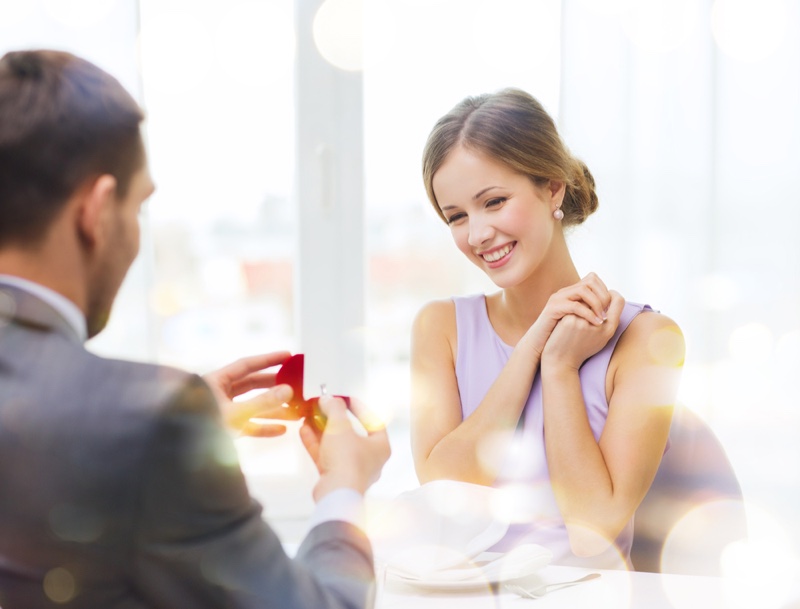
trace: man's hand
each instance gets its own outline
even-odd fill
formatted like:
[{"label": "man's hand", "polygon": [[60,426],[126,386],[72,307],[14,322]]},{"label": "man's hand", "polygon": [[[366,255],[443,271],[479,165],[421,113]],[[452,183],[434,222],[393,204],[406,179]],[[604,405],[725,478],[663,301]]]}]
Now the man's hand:
[{"label": "man's hand", "polygon": [[328,493],[338,488],[351,488],[363,494],[379,477],[381,470],[391,453],[388,438],[384,424],[371,415],[361,403],[351,399],[351,409],[367,432],[365,436],[357,433],[348,417],[346,405],[342,399],[329,396],[321,396],[319,402],[320,408],[327,417],[327,423],[322,433],[307,419],[300,431],[301,440],[318,469],[320,478],[314,489],[314,498],[317,502]]},{"label": "man's hand", "polygon": [[[287,385],[275,385],[275,373],[264,371],[268,368],[280,365],[290,357],[290,352],[281,351],[239,359],[231,364],[204,376],[205,380],[217,397],[225,424],[232,429],[248,436],[271,437],[283,434],[286,430],[285,425],[260,423],[250,420],[254,418],[265,419],[296,420],[298,415],[284,404],[293,397],[292,389]],[[249,400],[232,401],[236,397],[255,389],[267,389]]]}]

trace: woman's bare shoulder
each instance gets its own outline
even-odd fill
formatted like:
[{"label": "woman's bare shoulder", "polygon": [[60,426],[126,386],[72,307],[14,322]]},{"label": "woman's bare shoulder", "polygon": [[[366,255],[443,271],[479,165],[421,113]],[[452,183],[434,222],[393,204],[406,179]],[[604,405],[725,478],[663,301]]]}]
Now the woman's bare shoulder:
[{"label": "woman's bare shoulder", "polygon": [[441,299],[428,302],[417,313],[414,320],[414,327],[415,331],[428,332],[442,329],[455,324],[455,304],[452,299]]},{"label": "woman's bare shoulder", "polygon": [[611,361],[616,360],[617,365],[662,365],[672,367],[682,367],[685,355],[685,342],[683,334],[678,324],[668,316],[658,312],[646,310],[635,316],[620,338]]},{"label": "woman's bare shoulder", "polygon": [[452,363],[455,359],[457,335],[456,323],[455,304],[451,299],[443,299],[429,302],[420,309],[414,320],[412,330],[412,360],[418,362],[427,361],[429,357],[437,360],[448,354],[447,358]]}]

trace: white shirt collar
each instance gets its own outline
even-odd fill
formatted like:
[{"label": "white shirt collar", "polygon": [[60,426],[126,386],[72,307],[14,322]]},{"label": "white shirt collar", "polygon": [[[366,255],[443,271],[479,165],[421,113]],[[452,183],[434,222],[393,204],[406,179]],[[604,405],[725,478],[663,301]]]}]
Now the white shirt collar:
[{"label": "white shirt collar", "polygon": [[62,295],[42,285],[20,277],[10,275],[0,274],[0,282],[25,291],[37,297],[52,307],[63,316],[84,343],[87,339],[88,333],[85,318],[81,310],[71,301]]}]

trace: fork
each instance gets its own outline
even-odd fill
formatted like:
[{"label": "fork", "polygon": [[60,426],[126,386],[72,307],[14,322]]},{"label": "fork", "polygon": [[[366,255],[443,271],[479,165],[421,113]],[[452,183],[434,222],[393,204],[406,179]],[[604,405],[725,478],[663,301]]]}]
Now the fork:
[{"label": "fork", "polygon": [[600,573],[590,573],[578,579],[569,581],[546,584],[531,589],[527,589],[519,585],[508,583],[504,585],[505,589],[518,595],[527,598],[537,599],[542,597],[551,592],[559,589],[573,586],[583,582],[592,580],[600,577]]}]

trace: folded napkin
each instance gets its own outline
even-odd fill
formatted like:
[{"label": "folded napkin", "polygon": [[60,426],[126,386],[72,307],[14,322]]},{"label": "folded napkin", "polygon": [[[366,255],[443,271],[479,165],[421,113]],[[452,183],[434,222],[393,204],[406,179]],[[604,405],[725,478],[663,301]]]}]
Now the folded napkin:
[{"label": "folded napkin", "polygon": [[525,575],[549,562],[553,554],[541,546],[526,544],[504,554],[486,552],[506,535],[509,523],[497,517],[499,502],[502,498],[496,488],[449,480],[436,480],[401,494],[389,503],[371,522],[369,528],[377,563],[405,579],[450,582],[492,578],[507,579],[506,574],[515,569]]},{"label": "folded napkin", "polygon": [[450,480],[437,480],[400,494],[370,520],[369,533],[373,543],[376,559],[379,564],[403,566],[429,571],[449,568],[462,564],[489,548],[502,538],[508,528],[508,523],[495,518],[492,509],[492,499],[497,491],[491,487]]}]

